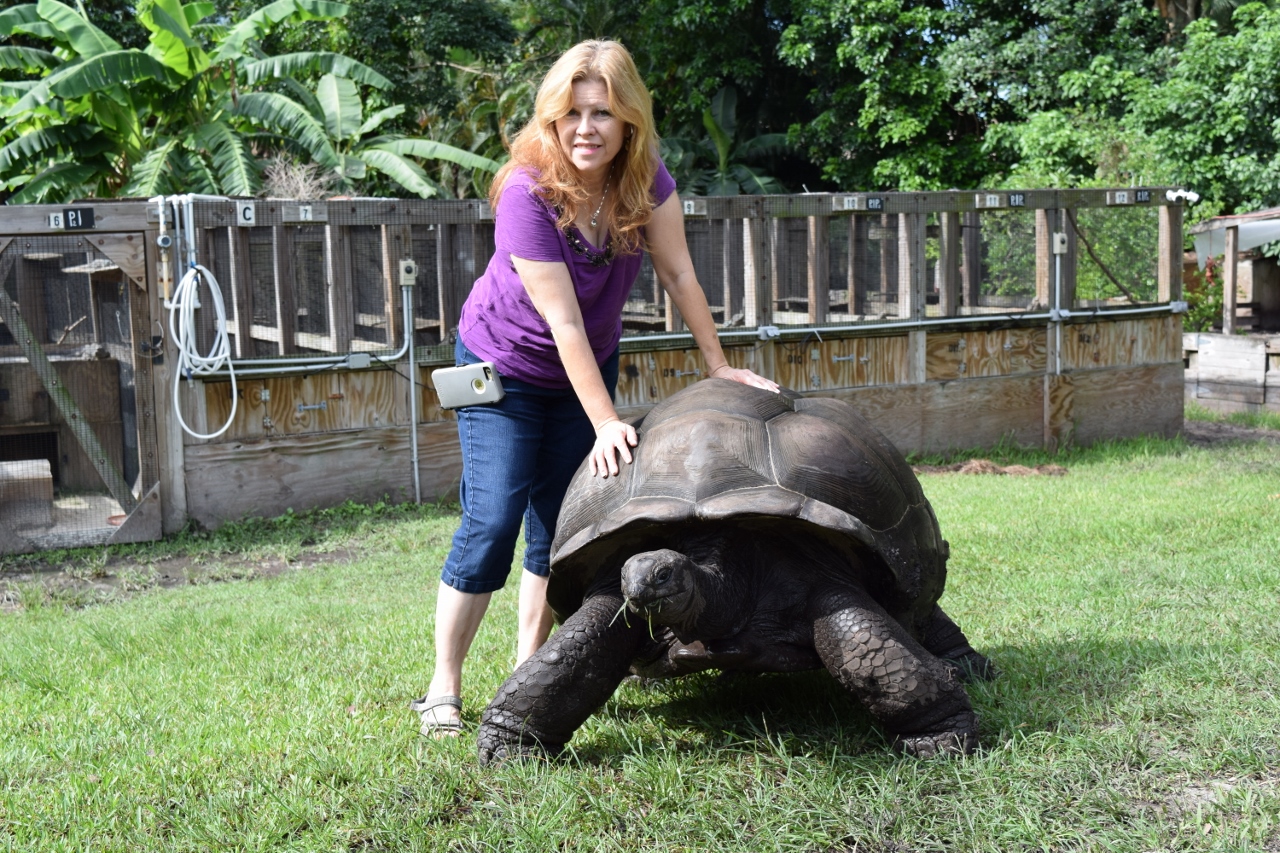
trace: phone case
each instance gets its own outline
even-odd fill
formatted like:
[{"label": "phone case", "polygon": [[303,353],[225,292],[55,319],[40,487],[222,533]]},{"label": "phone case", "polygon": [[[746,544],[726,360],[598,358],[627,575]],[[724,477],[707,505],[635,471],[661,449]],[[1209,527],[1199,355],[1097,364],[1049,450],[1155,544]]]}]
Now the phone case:
[{"label": "phone case", "polygon": [[451,409],[500,401],[505,396],[500,379],[492,363],[482,362],[461,366],[434,370],[431,375],[441,408]]}]

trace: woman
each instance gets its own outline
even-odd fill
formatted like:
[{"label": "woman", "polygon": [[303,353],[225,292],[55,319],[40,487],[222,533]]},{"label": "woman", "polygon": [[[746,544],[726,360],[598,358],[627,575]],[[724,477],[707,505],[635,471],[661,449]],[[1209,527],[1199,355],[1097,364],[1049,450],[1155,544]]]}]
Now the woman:
[{"label": "woman", "polygon": [[500,403],[457,410],[464,464],[460,493],[464,516],[444,567],[436,605],[436,667],[426,696],[410,706],[421,715],[424,736],[456,735],[460,727],[462,665],[494,590],[505,585],[523,515],[527,545],[520,589],[517,667],[547,639],[553,619],[545,601],[551,539],[567,484],[585,456],[594,475],[608,477],[630,462],[637,432],[618,418],[614,405],[622,309],[639,270],[642,250],[647,248],[660,283],[679,310],[706,360],[710,375],[775,390],[775,383],[726,363],[707,304],[690,260],[675,184],[659,158],[650,97],[626,48],[612,41],[588,41],[571,48],[550,68],[537,93],[534,118],[513,138],[511,159],[496,175],[490,197],[495,216],[495,254],[462,309],[456,355],[458,364],[492,361],[507,393]]}]

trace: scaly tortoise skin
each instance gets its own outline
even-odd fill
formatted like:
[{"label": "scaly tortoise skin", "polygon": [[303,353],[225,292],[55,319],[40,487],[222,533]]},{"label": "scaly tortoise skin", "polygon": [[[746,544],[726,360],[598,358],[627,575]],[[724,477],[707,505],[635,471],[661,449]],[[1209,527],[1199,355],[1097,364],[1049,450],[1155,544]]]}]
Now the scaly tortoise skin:
[{"label": "scaly tortoise skin", "polygon": [[481,762],[540,752],[556,754],[629,672],[650,677],[676,676],[707,669],[784,672],[825,667],[894,737],[895,747],[916,755],[971,752],[977,745],[977,721],[960,680],[990,674],[989,665],[936,603],[944,588],[948,548],[917,479],[897,449],[849,405],[835,400],[769,392],[724,380],[707,379],[672,396],[635,424],[641,437],[632,463],[611,479],[593,478],[584,463],[569,486],[553,545],[548,600],[562,627],[504,683],[482,717],[478,743]]}]

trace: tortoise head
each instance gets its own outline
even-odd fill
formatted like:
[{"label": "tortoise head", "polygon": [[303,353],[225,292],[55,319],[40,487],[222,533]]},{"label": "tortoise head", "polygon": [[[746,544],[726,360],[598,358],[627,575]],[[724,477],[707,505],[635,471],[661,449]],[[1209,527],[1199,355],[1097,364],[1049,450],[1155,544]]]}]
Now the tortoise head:
[{"label": "tortoise head", "polygon": [[629,609],[657,624],[675,627],[694,625],[705,608],[706,600],[699,586],[699,578],[705,570],[684,554],[670,549],[662,549],[633,555],[623,566],[621,572],[621,587]]}]

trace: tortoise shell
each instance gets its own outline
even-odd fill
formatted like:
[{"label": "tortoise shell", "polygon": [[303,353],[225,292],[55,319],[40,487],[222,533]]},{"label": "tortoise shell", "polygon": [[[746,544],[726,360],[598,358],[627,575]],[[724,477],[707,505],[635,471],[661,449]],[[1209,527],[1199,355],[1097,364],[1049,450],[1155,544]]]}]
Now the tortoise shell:
[{"label": "tortoise shell", "polygon": [[585,461],[573,478],[562,507],[552,550],[548,600],[560,621],[577,609],[600,571],[618,572],[627,558],[642,551],[667,547],[688,531],[705,532],[727,525],[727,535],[804,536],[818,538],[858,557],[847,564],[868,576],[859,578],[888,609],[902,612],[923,599],[930,608],[945,584],[946,548],[932,510],[903,455],[849,404],[829,398],[806,398],[789,391],[775,393],[725,380],[706,379],[668,398],[634,423],[640,436],[633,462],[608,480],[592,476]]}]

